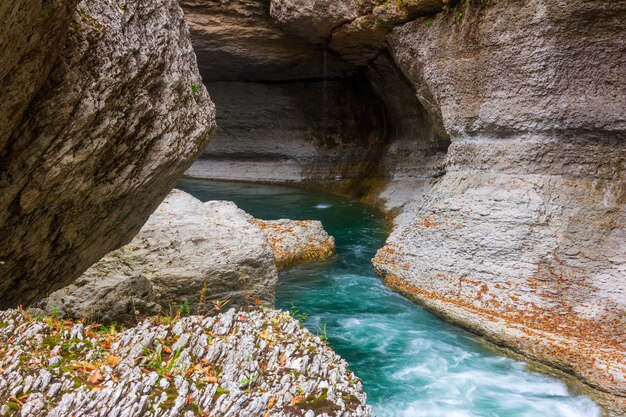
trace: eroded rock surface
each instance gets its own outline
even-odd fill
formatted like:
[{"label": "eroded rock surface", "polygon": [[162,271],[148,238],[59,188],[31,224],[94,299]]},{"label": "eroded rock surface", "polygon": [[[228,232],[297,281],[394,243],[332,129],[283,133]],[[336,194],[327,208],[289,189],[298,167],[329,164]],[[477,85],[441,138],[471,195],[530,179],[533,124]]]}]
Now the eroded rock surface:
[{"label": "eroded rock surface", "polygon": [[[593,386],[623,398],[626,394],[626,339],[624,318],[626,278],[626,176],[626,93],[615,68],[625,66],[626,5],[602,0],[567,9],[562,1],[500,2],[471,5],[440,15],[429,24],[422,18],[395,29],[389,39],[392,55],[413,86],[431,121],[439,121],[451,137],[445,176],[423,197],[406,205],[386,246],[373,261],[378,271],[391,286],[442,315],[505,346],[572,373]],[[596,23],[602,25],[602,31],[591,29]]]},{"label": "eroded rock surface", "polygon": [[35,317],[23,312],[12,310],[0,312],[0,340],[6,349],[0,361],[0,413],[6,415],[20,410],[21,415],[48,416],[91,415],[105,417],[117,415],[174,416],[209,415],[214,416],[328,416],[365,417],[372,415],[360,382],[347,368],[347,364],[317,337],[308,332],[286,313],[273,310],[242,312],[229,311],[214,317],[191,316],[170,322],[159,318],[149,319],[121,333],[79,323],[64,323],[52,318]]},{"label": "eroded rock surface", "polygon": [[190,177],[248,181],[324,183],[328,181],[336,182],[338,187],[348,187],[363,178],[371,170],[384,146],[381,137],[385,129],[382,110],[378,105],[376,97],[369,91],[364,77],[354,77],[348,80],[293,81],[285,84],[280,83],[238,82],[211,82],[206,84],[218,106],[217,117],[220,131],[185,175]]},{"label": "eroded rock surface", "polygon": [[0,97],[0,150],[5,147],[10,136],[18,124],[33,97],[45,82],[65,42],[67,31],[73,12],[78,0],[66,0],[47,3],[39,3],[26,0],[16,0],[0,4],[0,16],[4,22],[0,30],[0,83],[2,90]]},{"label": "eroded rock surface", "polygon": [[[102,256],[130,240],[173,186],[175,182],[207,143],[214,129],[214,107],[201,81],[182,11],[176,0],[108,2],[84,0],[73,12],[65,44],[46,82],[39,90],[7,141],[4,137],[6,125],[3,121],[0,148],[0,261],[0,307],[27,304],[71,282]],[[3,118],[17,119],[23,105],[37,88],[64,37],[66,14],[71,8],[71,2],[53,1],[42,11],[40,4],[25,12],[23,3],[4,2],[0,9],[4,21],[15,22],[16,16],[34,24],[3,27],[3,34],[9,31],[9,41],[24,54],[19,62],[5,66],[4,42],[2,68],[18,69],[8,75],[16,79],[8,84],[8,100],[14,100],[16,87],[25,89],[15,102],[16,108],[7,113],[2,105]],[[21,71],[37,66],[32,79],[25,83]],[[6,74],[3,73],[2,104],[5,100]],[[28,38],[31,33],[32,46],[16,39]]]},{"label": "eroded rock surface", "polygon": [[302,80],[319,78],[324,74],[328,77],[344,76],[353,72],[352,66],[319,48],[311,48],[306,39],[285,32],[270,15],[270,2],[262,0],[181,0],[192,33],[194,48],[198,56],[198,62],[203,78],[206,82],[215,81],[277,81]]},{"label": "eroded rock surface", "polygon": [[[257,299],[268,304],[273,304],[275,287],[278,278],[273,254],[260,228],[247,214],[232,203],[223,201],[212,201],[205,203],[180,190],[173,190],[129,244],[108,254],[84,273],[75,283],[52,294],[47,301],[49,312],[53,312],[55,308],[73,318],[92,317],[101,321],[107,318],[121,322],[126,315],[133,314],[133,299],[139,304],[134,306],[141,314],[154,314],[153,302],[159,304],[165,312],[174,311],[185,304],[192,313],[204,313],[212,310],[211,301],[228,301],[228,305],[240,307],[254,303]],[[128,292],[120,295],[120,300],[132,300],[124,303],[119,307],[131,309],[113,311],[106,299],[98,298],[98,293],[90,290],[107,285],[117,286],[120,281],[135,281],[138,274],[146,278],[148,288],[142,293],[133,289],[130,284],[126,284]],[[140,304],[144,304],[149,310],[145,312]]]},{"label": "eroded rock surface", "polygon": [[334,238],[325,231],[321,222],[309,220],[300,221],[285,219],[278,220],[255,220],[255,222],[260,228],[262,232],[267,238],[276,260],[276,265],[279,270],[284,269],[297,264],[324,260],[332,256],[335,252],[335,245]]}]

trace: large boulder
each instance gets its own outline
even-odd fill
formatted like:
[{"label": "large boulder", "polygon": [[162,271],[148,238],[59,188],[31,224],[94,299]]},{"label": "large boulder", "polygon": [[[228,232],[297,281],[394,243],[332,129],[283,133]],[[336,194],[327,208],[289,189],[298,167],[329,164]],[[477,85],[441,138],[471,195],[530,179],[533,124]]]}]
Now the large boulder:
[{"label": "large boulder", "polygon": [[87,415],[101,417],[118,415],[137,416],[278,416],[318,416],[369,417],[371,413],[361,382],[348,368],[346,362],[285,312],[267,309],[242,312],[232,310],[214,317],[193,316],[172,320],[162,318],[144,322],[120,333],[114,328],[103,328],[30,315],[22,311],[0,311],[0,341],[4,349],[0,364],[0,415],[55,416]]},{"label": "large boulder", "polygon": [[[245,307],[259,301],[268,304],[273,304],[275,287],[278,278],[273,254],[264,235],[251,217],[231,203],[223,201],[212,201],[205,203],[180,190],[173,190],[129,244],[108,254],[85,272],[77,282],[50,295],[47,301],[47,309],[51,313],[58,309],[62,314],[76,318],[87,316],[100,320],[123,321],[129,311],[124,311],[125,303],[117,313],[110,310],[109,303],[96,292],[96,288],[111,285],[111,292],[122,281],[137,281],[137,275],[147,278],[148,284],[143,296],[137,296],[137,291],[120,294],[121,300],[136,300],[138,313],[143,316],[156,313],[151,303],[156,301],[165,312],[174,312],[182,306],[190,312],[201,314],[213,312],[212,302],[223,303],[227,301],[229,307]],[[126,290],[132,290],[132,285],[126,284]]]},{"label": "large boulder", "polygon": [[[104,254],[128,242],[136,233],[208,141],[215,128],[214,107],[201,81],[183,14],[176,0],[109,2],[85,0],[74,11],[71,2],[56,1],[30,6],[5,1],[0,8],[4,32],[11,34],[9,76],[5,74],[5,44],[3,35],[1,117],[11,119],[1,123],[0,139],[0,308],[32,302],[71,282]],[[38,88],[53,62],[54,67],[42,87]],[[24,112],[25,105],[34,90],[39,90]],[[55,62],[56,53],[64,38],[66,43]],[[32,80],[22,73],[34,67]],[[14,107],[6,114],[8,100]],[[67,15],[71,10],[73,14],[69,23]]]}]

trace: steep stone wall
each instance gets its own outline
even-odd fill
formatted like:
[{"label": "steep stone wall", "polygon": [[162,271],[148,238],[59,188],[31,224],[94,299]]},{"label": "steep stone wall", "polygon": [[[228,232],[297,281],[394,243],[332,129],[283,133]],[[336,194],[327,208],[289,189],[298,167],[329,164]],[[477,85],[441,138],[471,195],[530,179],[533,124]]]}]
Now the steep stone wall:
[{"label": "steep stone wall", "polygon": [[[6,102],[13,102],[16,90],[22,84],[27,91],[15,101],[19,107],[9,118],[14,121],[45,76],[45,66],[54,67],[13,130],[14,122],[2,123],[3,136],[8,127],[10,138],[0,143],[0,261],[0,307],[29,303],[69,283],[103,255],[130,240],[207,142],[215,127],[213,106],[201,81],[182,11],[175,0],[112,2],[85,0],[74,10],[64,46],[55,62],[54,55],[65,35],[71,3],[51,2],[42,11],[39,6],[27,10],[21,5],[0,9],[12,24],[8,29],[16,39],[29,38],[35,45],[9,51],[24,54],[14,66],[13,77],[1,96],[3,118]],[[40,64],[30,85],[20,73]]]},{"label": "steep stone wall", "polygon": [[387,243],[373,262],[389,285],[456,322],[520,352],[573,373],[591,385],[622,397],[626,395],[626,339],[624,318],[626,278],[626,176],[626,92],[617,69],[625,66],[626,5],[597,0],[569,8],[564,2],[543,0],[528,2],[490,2],[459,8],[430,21],[419,19],[395,29],[388,39],[393,58],[413,85],[423,106],[440,119],[451,139],[445,175],[424,198],[405,206]]},{"label": "steep stone wall", "polygon": [[206,83],[216,104],[219,132],[200,157],[185,174],[189,176],[236,180],[276,182],[329,182],[347,188],[359,181],[370,172],[385,144],[381,139],[384,131],[383,115],[376,98],[369,90],[366,80],[360,76],[351,78],[313,81],[298,80],[285,83],[240,82],[226,81]]}]

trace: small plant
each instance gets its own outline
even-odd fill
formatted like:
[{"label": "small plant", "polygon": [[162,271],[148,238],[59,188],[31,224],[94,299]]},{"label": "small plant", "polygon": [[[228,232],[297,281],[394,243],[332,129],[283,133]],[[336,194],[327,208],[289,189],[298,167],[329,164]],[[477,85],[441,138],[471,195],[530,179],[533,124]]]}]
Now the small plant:
[{"label": "small plant", "polygon": [[319,323],[317,326],[318,332],[318,334],[317,334],[321,341],[325,343],[328,343],[328,340],[326,323],[323,323],[320,327]]},{"label": "small plant", "polygon": [[104,335],[109,335],[114,336],[118,333],[116,328],[117,324],[116,322],[111,322],[108,326],[104,325],[101,324],[99,329],[98,332]]},{"label": "small plant", "polygon": [[211,302],[214,308],[217,312],[221,312],[224,307],[229,303],[229,300],[213,300]]},{"label": "small plant", "polygon": [[54,319],[59,318],[61,311],[57,304],[52,304],[51,306],[50,304],[51,311],[52,309],[51,315]]},{"label": "small plant", "polygon": [[148,362],[148,366],[156,372],[159,376],[170,379],[173,371],[174,371],[179,360],[182,349],[182,346],[177,349],[169,360],[165,361],[163,357],[163,348],[160,344],[154,351],[144,348],[144,356]]},{"label": "small plant", "polygon": [[198,304],[196,313],[199,315],[203,314],[205,312],[204,310],[205,296],[206,298],[207,283],[206,278],[205,278],[202,289],[201,288]]},{"label": "small plant", "polygon": [[180,307],[175,310],[174,309],[172,304],[170,304],[167,312],[163,315],[162,315],[157,318],[157,322],[160,324],[170,325],[175,323],[176,322],[181,318],[180,313],[180,311],[182,311]]},{"label": "small plant", "polygon": [[256,375],[250,378],[243,378],[240,382],[240,384],[247,385],[248,385],[252,382],[256,381],[258,379],[258,375]]},{"label": "small plant", "polygon": [[250,392],[253,381],[254,383],[258,378],[258,374],[254,376],[249,378],[244,378],[239,382],[242,386],[244,394]]},{"label": "small plant", "polygon": [[191,84],[191,89],[194,94],[199,94],[200,92],[200,90],[198,86],[194,83]]},{"label": "small plant", "polygon": [[184,299],[183,304],[184,305],[179,306],[177,311],[177,315],[180,317],[189,316],[191,313],[189,303],[187,299]]},{"label": "small plant", "polygon": [[302,323],[308,319],[309,315],[308,313],[304,311],[299,309],[295,304],[296,303],[292,303],[290,308],[289,311],[290,315],[297,320]]},{"label": "small plant", "polygon": [[427,19],[426,19],[425,23],[427,27],[432,27],[433,23],[433,19],[431,18]]}]

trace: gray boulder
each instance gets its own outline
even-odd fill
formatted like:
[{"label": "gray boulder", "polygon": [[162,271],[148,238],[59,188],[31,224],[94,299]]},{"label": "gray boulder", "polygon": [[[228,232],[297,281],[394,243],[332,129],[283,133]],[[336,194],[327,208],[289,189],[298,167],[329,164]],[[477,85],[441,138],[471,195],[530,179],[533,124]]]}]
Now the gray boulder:
[{"label": "gray boulder", "polygon": [[0,94],[0,247],[0,307],[30,303],[72,282],[103,255],[130,241],[209,140],[215,128],[213,105],[199,75],[188,29],[177,0],[111,2],[84,0],[76,8],[73,1],[43,2],[44,6],[23,2],[4,2],[0,8],[1,28]]},{"label": "gray boulder", "polygon": [[84,317],[97,320],[102,323],[109,323],[114,322],[134,324],[139,316],[160,314],[162,310],[161,306],[155,302],[155,295],[153,285],[145,276],[139,275],[132,276],[116,275],[109,275],[96,280],[82,277],[72,284],[54,293],[47,299],[46,312],[60,317],[80,319]]},{"label": "gray boulder", "polygon": [[[246,306],[259,300],[267,304],[273,304],[275,286],[278,278],[273,254],[264,235],[250,216],[230,202],[212,201],[205,203],[180,190],[173,190],[129,244],[107,255],[85,272],[79,280],[72,285],[52,294],[48,301],[48,313],[58,308],[73,318],[89,317],[119,321],[124,321],[128,314],[126,301],[122,302],[119,309],[105,312],[111,298],[118,297],[122,300],[137,300],[137,294],[142,294],[140,305],[135,305],[140,315],[149,315],[159,311],[152,302],[158,303],[168,314],[183,306],[188,312],[204,314],[214,311],[213,301],[235,307]],[[101,294],[108,291],[110,296],[102,298]]]}]

